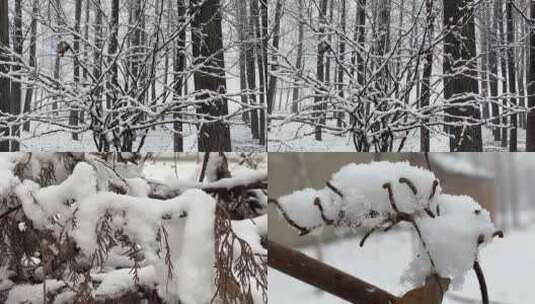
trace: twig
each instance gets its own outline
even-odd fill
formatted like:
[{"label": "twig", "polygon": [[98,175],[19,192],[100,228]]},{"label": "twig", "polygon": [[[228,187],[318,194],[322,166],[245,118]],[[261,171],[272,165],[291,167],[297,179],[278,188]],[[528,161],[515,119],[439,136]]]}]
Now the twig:
[{"label": "twig", "polygon": [[6,217],[12,213],[22,208],[22,205],[19,205],[8,209],[7,211],[0,215],[0,220],[1,220],[5,217]]},{"label": "twig", "polygon": [[332,225],[334,224],[334,220],[332,220],[326,217],[324,213],[324,210],[321,204],[321,201],[319,197],[316,197],[314,201],[314,205],[318,207],[321,216],[323,221],[328,225]]},{"label": "twig", "polygon": [[417,195],[418,193],[418,191],[416,187],[412,181],[407,178],[403,177],[402,176],[399,180],[400,183],[405,184],[410,188],[414,195]]},{"label": "twig", "polygon": [[297,224],[296,222],[291,219],[285,211],[280,205],[277,199],[269,199],[268,202],[274,204],[278,209],[281,213],[283,217],[289,225],[300,231],[300,236],[306,235],[306,234],[310,233],[310,230]]},{"label": "twig", "polygon": [[473,269],[476,274],[480,287],[482,299],[482,303],[485,304],[489,304],[488,292],[486,283],[484,275],[481,267],[478,261],[476,260],[473,265]]},{"label": "twig", "polygon": [[205,152],[204,156],[201,170],[199,178],[199,183],[202,183],[205,177],[207,166],[209,160],[210,154],[210,152]]},{"label": "twig", "polygon": [[327,187],[337,194],[338,196],[339,194],[340,198],[344,198],[344,196],[342,192],[328,181],[326,183]]}]

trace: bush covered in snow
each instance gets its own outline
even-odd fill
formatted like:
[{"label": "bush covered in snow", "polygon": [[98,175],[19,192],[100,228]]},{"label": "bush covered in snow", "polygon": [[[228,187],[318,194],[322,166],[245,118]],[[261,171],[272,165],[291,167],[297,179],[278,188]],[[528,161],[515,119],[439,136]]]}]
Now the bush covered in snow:
[{"label": "bush covered in snow", "polygon": [[303,235],[327,225],[334,226],[340,230],[367,231],[361,242],[361,247],[372,233],[379,230],[386,231],[399,224],[407,225],[413,230],[418,243],[414,256],[402,278],[416,286],[424,285],[427,279],[437,276],[450,280],[454,288],[462,284],[466,273],[473,268],[478,268],[477,261],[480,248],[502,234],[494,225],[488,212],[470,197],[442,193],[439,181],[432,172],[425,169],[412,166],[408,163],[375,162],[367,164],[350,164],[343,167],[328,181],[323,189],[304,189],[284,196],[273,202],[289,224]]},{"label": "bush covered in snow", "polygon": [[[110,154],[90,153],[7,153],[0,156],[0,302],[15,303],[88,303],[114,301],[121,303],[139,302],[144,299],[152,303],[263,303],[267,301],[266,264],[267,252],[261,242],[267,234],[266,201],[267,172],[265,155],[232,155],[205,153],[203,159],[192,171],[189,179],[174,177],[171,169],[166,180],[145,177],[144,168],[153,163],[154,155],[129,153]],[[175,164],[175,171],[182,174],[180,165]]]}]

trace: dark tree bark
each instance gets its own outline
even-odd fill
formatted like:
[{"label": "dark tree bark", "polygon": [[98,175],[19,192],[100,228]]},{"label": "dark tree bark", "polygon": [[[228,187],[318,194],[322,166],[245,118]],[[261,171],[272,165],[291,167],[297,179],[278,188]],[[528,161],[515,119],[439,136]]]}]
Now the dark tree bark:
[{"label": "dark tree bark", "polygon": [[[222,18],[221,6],[219,0],[192,0],[192,6],[199,9],[199,13],[194,15],[191,23],[192,31],[192,42],[194,65],[201,65],[194,74],[195,90],[199,92],[207,91],[211,93],[200,93],[195,97],[199,100],[213,99],[210,103],[200,106],[198,113],[204,115],[208,114],[216,117],[228,114],[228,108],[227,101],[223,95],[226,91],[225,68],[223,49]],[[198,147],[200,152],[215,151],[231,151],[231,143],[229,126],[226,123],[218,121],[200,125],[198,139]]]},{"label": "dark tree bark", "polygon": [[[431,83],[430,79],[432,74],[433,56],[433,49],[432,45],[434,28],[434,17],[433,10],[434,0],[426,0],[425,4],[426,8],[426,28],[424,34],[424,39],[427,39],[426,44],[428,48],[425,59],[421,91],[421,101],[420,106],[425,107],[429,105],[430,101],[431,89],[430,87]],[[424,125],[428,123],[427,119],[423,119],[424,126],[420,128],[420,152],[430,152],[430,136],[428,127]]]},{"label": "dark tree bark", "polygon": [[[340,98],[344,98],[344,70],[341,65],[338,68],[337,82],[338,84],[338,94]],[[346,0],[341,0],[340,15],[340,27],[343,34],[345,37],[346,31]],[[338,51],[339,55],[339,61],[343,63],[345,60],[345,55],[346,47],[344,38],[340,38],[339,41]],[[337,113],[337,126],[341,127],[344,116],[343,112]]]},{"label": "dark tree bark", "polygon": [[[490,97],[492,99],[497,99],[498,95],[498,61],[499,59],[498,54],[499,50],[498,21],[498,16],[496,15],[500,13],[499,1],[493,1],[493,14],[492,23],[488,22],[489,28],[488,32],[489,34],[489,44],[490,42],[488,59],[489,67],[489,75]],[[491,108],[493,118],[492,123],[496,125],[500,124],[499,114],[499,107],[497,103],[497,100],[493,100]],[[499,127],[493,127],[493,136],[496,141],[501,141],[501,133]]]},{"label": "dark tree bark", "polygon": [[[260,8],[262,4],[262,0],[251,0],[251,15],[254,19],[255,23],[256,56],[257,57],[258,77],[258,89],[259,93],[258,98],[260,105],[266,105],[266,78],[265,61],[264,56],[266,53],[264,34],[263,28],[262,13]],[[266,123],[264,110],[259,110],[259,141],[260,145],[264,145],[265,141]]]},{"label": "dark tree bark", "polygon": [[[238,39],[240,43],[239,46],[239,57],[240,83],[240,87],[241,93],[240,97],[242,105],[248,104],[248,100],[249,98],[247,92],[248,88],[247,81],[247,73],[246,71],[247,67],[246,54],[248,45],[247,42],[247,38],[248,22],[246,2],[239,0],[233,0],[236,7],[237,14],[236,18]],[[250,113],[245,111],[242,115],[243,121],[247,124],[251,124]]]},{"label": "dark tree bark", "polygon": [[444,72],[446,76],[444,80],[444,93],[446,99],[455,98],[455,101],[450,101],[455,107],[448,109],[448,114],[453,117],[448,119],[450,123],[457,124],[450,128],[450,133],[453,137],[450,140],[450,147],[451,151],[482,151],[482,147],[481,128],[463,124],[465,119],[473,123],[480,119],[480,110],[475,107],[459,106],[454,104],[465,102],[473,97],[464,95],[478,95],[478,87],[477,76],[475,72],[476,69],[472,66],[470,70],[461,74],[453,74],[460,68],[464,68],[468,65],[474,64],[469,62],[476,57],[475,26],[471,0],[461,0],[459,1],[444,1],[444,25],[447,30],[451,29],[453,30],[446,35],[444,49],[445,53],[444,58]]},{"label": "dark tree bark", "polygon": [[302,74],[303,64],[303,52],[304,30],[304,24],[303,20],[304,16],[304,7],[303,0],[297,0],[298,2],[299,17],[298,24],[299,22],[298,29],[298,39],[296,65],[296,69],[298,74],[296,78],[296,82],[295,86],[293,90],[292,101],[292,113],[297,113],[299,109],[298,105],[299,95],[299,90],[298,83],[300,82],[300,78]]},{"label": "dark tree bark", "polygon": [[[328,0],[321,0],[318,15],[319,28],[318,37],[319,42],[318,45],[316,68],[316,76],[319,83],[323,84],[325,80],[325,54],[327,49],[327,45],[324,41],[326,20],[327,14],[327,8]],[[323,113],[318,113],[324,109],[323,105],[324,101],[323,92],[317,89],[315,93],[315,105],[314,109],[316,118],[315,137],[317,141],[322,141],[322,128],[320,124],[323,119]]]},{"label": "dark tree bark", "polygon": [[[275,10],[274,22],[274,26],[272,36],[272,47],[274,52],[277,52],[279,48],[280,38],[280,26],[282,15],[282,0],[277,0]],[[269,87],[267,92],[268,100],[267,109],[268,107],[268,114],[272,113],[276,90],[277,84],[277,78],[274,74],[277,69],[277,65],[275,64],[271,66],[272,74],[269,81]],[[272,62],[277,62],[278,57],[276,54],[272,56]]]},{"label": "dark tree bark", "polygon": [[[516,95],[516,82],[515,55],[514,43],[515,35],[514,31],[515,29],[514,25],[513,12],[513,0],[508,0],[507,5],[507,34],[508,48],[507,52],[508,66],[509,90],[511,95],[514,96]],[[517,152],[517,115],[512,113],[511,120],[511,125],[509,147],[510,152]],[[513,105],[516,105],[517,102],[515,97],[511,97],[509,102]]]},{"label": "dark tree bark", "polygon": [[[73,45],[73,51],[75,55],[74,64],[74,81],[76,86],[78,86],[80,82],[80,62],[76,59],[79,53],[80,49],[80,36],[81,34],[80,27],[82,15],[82,0],[76,0],[75,7],[75,23]],[[79,125],[79,111],[76,109],[71,109],[69,119],[70,125],[75,126]],[[78,133],[72,132],[72,140],[78,140],[79,138]]]},{"label": "dark tree bark", "polygon": [[[9,48],[9,28],[8,5],[8,1],[0,1],[0,47],[3,48]],[[10,82],[9,78],[0,75],[0,111],[4,113],[11,113],[11,95]],[[10,141],[4,140],[0,140],[0,152],[10,152]],[[11,56],[5,51],[0,49],[0,61],[9,61]],[[5,128],[0,128],[0,137],[10,135],[10,130]],[[5,73],[9,72],[9,66],[5,64],[0,64],[0,72]]]},{"label": "dark tree bark", "polygon": [[[22,0],[16,0],[15,3],[14,34],[13,41],[13,46],[14,52],[18,57],[22,58],[23,52],[23,45],[24,39],[22,25],[23,20],[22,9]],[[15,114],[19,114],[21,111],[22,98],[21,81],[21,77],[17,75],[20,71],[20,66],[16,65],[12,69],[15,75],[14,76],[15,81],[12,82],[11,93],[11,103],[12,101],[11,109],[11,113]],[[14,126],[11,131],[12,135],[16,137],[20,137],[20,126]],[[17,151],[20,149],[20,145],[18,141],[12,141],[11,147],[11,151]],[[13,60],[15,62],[21,61],[15,57]]]},{"label": "dark tree bark", "polygon": [[[527,120],[526,141],[526,152],[535,152],[535,28],[530,26],[529,31],[529,46],[530,44],[529,53],[529,61],[528,84],[527,90],[528,94],[528,105],[531,109],[528,113]],[[530,16],[533,20],[535,17],[535,2],[532,1],[530,5]]]},{"label": "dark tree bark", "polygon": [[[482,2],[479,7],[478,15],[480,22],[480,75],[481,91],[481,95],[485,100],[489,95],[489,85],[488,72],[489,66],[489,57],[488,38],[489,34],[488,29],[489,15],[488,13],[489,9],[486,3]],[[489,103],[485,101],[482,108],[482,117],[487,120],[490,116],[490,108]]]},{"label": "dark tree bark", "polygon": [[108,52],[110,56],[109,61],[111,74],[111,78],[110,82],[108,86],[107,105],[108,108],[113,108],[117,98],[114,93],[117,88],[119,84],[118,79],[118,66],[116,61],[115,63],[115,56],[118,51],[119,41],[118,42],[119,28],[119,0],[112,0],[111,12],[110,37],[109,47]]},{"label": "dark tree bark", "polygon": [[[103,46],[104,43],[103,38],[103,14],[101,0],[94,0],[94,7],[96,15],[95,22],[95,35],[94,39],[95,47],[93,51],[93,75],[94,79],[100,79],[102,74]],[[109,144],[105,137],[105,134],[101,133],[103,127],[100,121],[93,121],[93,124],[97,124],[98,133],[94,134],[95,138],[95,141],[98,151],[103,152],[108,152],[110,148]],[[103,113],[102,87],[105,83],[96,83],[93,89],[92,97],[95,105],[95,109],[99,116]]]},{"label": "dark tree bark", "polygon": [[[358,0],[357,4],[356,13],[355,31],[354,35],[355,35],[354,40],[357,41],[357,49],[353,53],[352,62],[352,66],[357,68],[356,69],[357,76],[356,74],[357,83],[362,86],[364,85],[365,77],[365,65],[364,56],[362,56],[362,52],[364,52],[365,43],[366,39],[366,7],[367,5],[366,0]],[[352,74],[354,74],[356,70],[352,69]]]},{"label": "dark tree bark", "polygon": [[[247,84],[249,92],[249,104],[253,106],[258,106],[256,91],[257,87],[256,82],[256,74],[255,51],[256,46],[255,42],[255,29],[257,25],[257,20],[253,12],[253,6],[255,1],[249,1],[248,27],[246,34],[246,40],[249,40],[246,44],[246,49],[245,54],[246,64]],[[251,113],[251,127],[252,137],[255,139],[259,139],[260,134],[259,129],[259,114],[257,110],[253,110]]]},{"label": "dark tree bark", "polygon": [[[61,29],[65,24],[63,18],[62,9],[62,5],[60,0],[55,0],[53,7],[57,29],[56,27],[56,33],[58,36],[58,40],[60,43],[64,43],[62,36]],[[61,60],[64,54],[61,52],[57,51],[55,56],[54,75],[54,79],[59,82],[61,77]],[[60,98],[63,96],[55,96],[52,105],[53,115],[60,115],[56,110],[58,109],[58,98]]]},{"label": "dark tree bark", "polygon": [[[184,84],[184,80],[183,73],[186,67],[185,46],[186,48],[186,9],[184,0],[177,0],[178,26],[179,32],[177,42],[176,56],[174,62],[174,102],[177,102],[179,96],[183,96]],[[173,123],[174,135],[173,134],[174,141],[174,152],[181,152],[184,150],[183,133],[182,135],[183,125],[181,121],[178,121],[183,117],[179,114],[175,114],[173,118],[177,120]]]},{"label": "dark tree bark", "polygon": [[[33,0],[32,5],[32,16],[30,28],[30,36],[29,59],[29,63],[30,67],[35,67],[37,64],[37,30],[38,28],[37,17],[39,13],[39,0]],[[30,83],[27,88],[23,108],[23,113],[29,113],[31,110],[33,96],[34,92],[33,85]],[[30,121],[24,122],[23,129],[25,131],[30,131]]]},{"label": "dark tree bark", "polygon": [[[506,45],[506,35],[504,25],[504,19],[503,0],[495,0],[499,3],[497,5],[499,10],[496,15],[498,24],[498,30],[500,45],[502,46],[500,49],[500,55],[502,83],[502,94],[507,94],[508,90],[508,84],[507,61],[507,57],[505,45]],[[508,128],[505,127],[500,130],[501,132],[501,143],[502,147],[507,147],[508,141]],[[504,125],[508,125],[508,117],[504,115],[501,119],[501,123]],[[507,98],[503,98],[503,104],[505,105],[507,102]]]}]

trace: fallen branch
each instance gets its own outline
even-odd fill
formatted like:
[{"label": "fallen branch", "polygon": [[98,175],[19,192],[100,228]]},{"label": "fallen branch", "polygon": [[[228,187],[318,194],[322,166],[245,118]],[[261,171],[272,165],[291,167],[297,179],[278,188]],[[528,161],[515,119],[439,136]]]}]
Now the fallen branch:
[{"label": "fallen branch", "polygon": [[399,299],[390,293],[328,265],[311,258],[304,254],[292,249],[286,247],[268,239],[268,265],[271,267],[299,280],[319,288],[340,298],[353,303],[380,304],[386,304],[395,303]]}]

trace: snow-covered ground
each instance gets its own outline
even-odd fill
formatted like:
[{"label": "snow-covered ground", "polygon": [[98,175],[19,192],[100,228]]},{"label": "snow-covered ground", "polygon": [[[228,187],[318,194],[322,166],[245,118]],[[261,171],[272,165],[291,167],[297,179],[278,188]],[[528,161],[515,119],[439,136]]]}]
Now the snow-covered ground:
[{"label": "snow-covered ground", "polygon": [[[324,138],[322,142],[314,140],[314,127],[297,123],[289,123],[282,126],[273,126],[269,135],[269,139],[268,148],[270,152],[355,152],[352,139],[349,135],[339,136],[326,133],[322,134]],[[443,135],[438,134],[432,134],[430,145],[432,152],[449,152],[449,138]],[[508,147],[501,147],[500,142],[495,142],[492,136],[492,132],[487,128],[483,128],[483,135],[484,151],[508,151]],[[420,141],[419,130],[413,130],[405,142],[402,152],[416,152],[420,151]],[[519,151],[525,151],[525,129],[518,129],[518,147]],[[395,147],[399,146],[396,143]]]},{"label": "snow-covered ground", "polygon": [[[23,133],[21,149],[24,151],[43,151],[66,152],[75,152],[80,151],[87,152],[96,150],[92,135],[89,131],[80,135],[80,141],[72,140],[70,134],[66,132],[56,132],[50,133],[53,129],[45,125],[37,125],[31,133]],[[258,140],[253,140],[250,129],[246,126],[242,124],[231,125],[231,138],[233,151],[242,152],[264,152],[266,148],[258,144]],[[173,151],[173,140],[172,133],[168,130],[161,128],[150,131],[146,139],[142,151],[148,151],[152,152],[163,151]],[[197,151],[197,135],[195,127],[190,126],[186,126],[184,141],[184,152]]]},{"label": "snow-covered ground", "polygon": [[[403,231],[397,231],[372,235],[362,249],[358,245],[359,239],[344,239],[323,245],[323,261],[364,280],[374,284],[396,295],[400,295],[412,288],[399,280],[411,259],[414,245],[410,233]],[[535,292],[533,292],[533,278],[535,274],[535,225],[528,229],[507,232],[504,239],[497,240],[481,250],[480,259],[487,281],[491,303],[500,304],[516,304],[535,303]],[[268,277],[269,283],[269,303],[340,304],[346,302],[289,277],[282,273],[270,268]],[[454,304],[481,303],[481,297],[478,283],[473,271],[466,276],[466,281],[460,290],[449,290],[443,304]],[[312,246],[300,250],[311,256],[317,254],[316,248]]]}]

